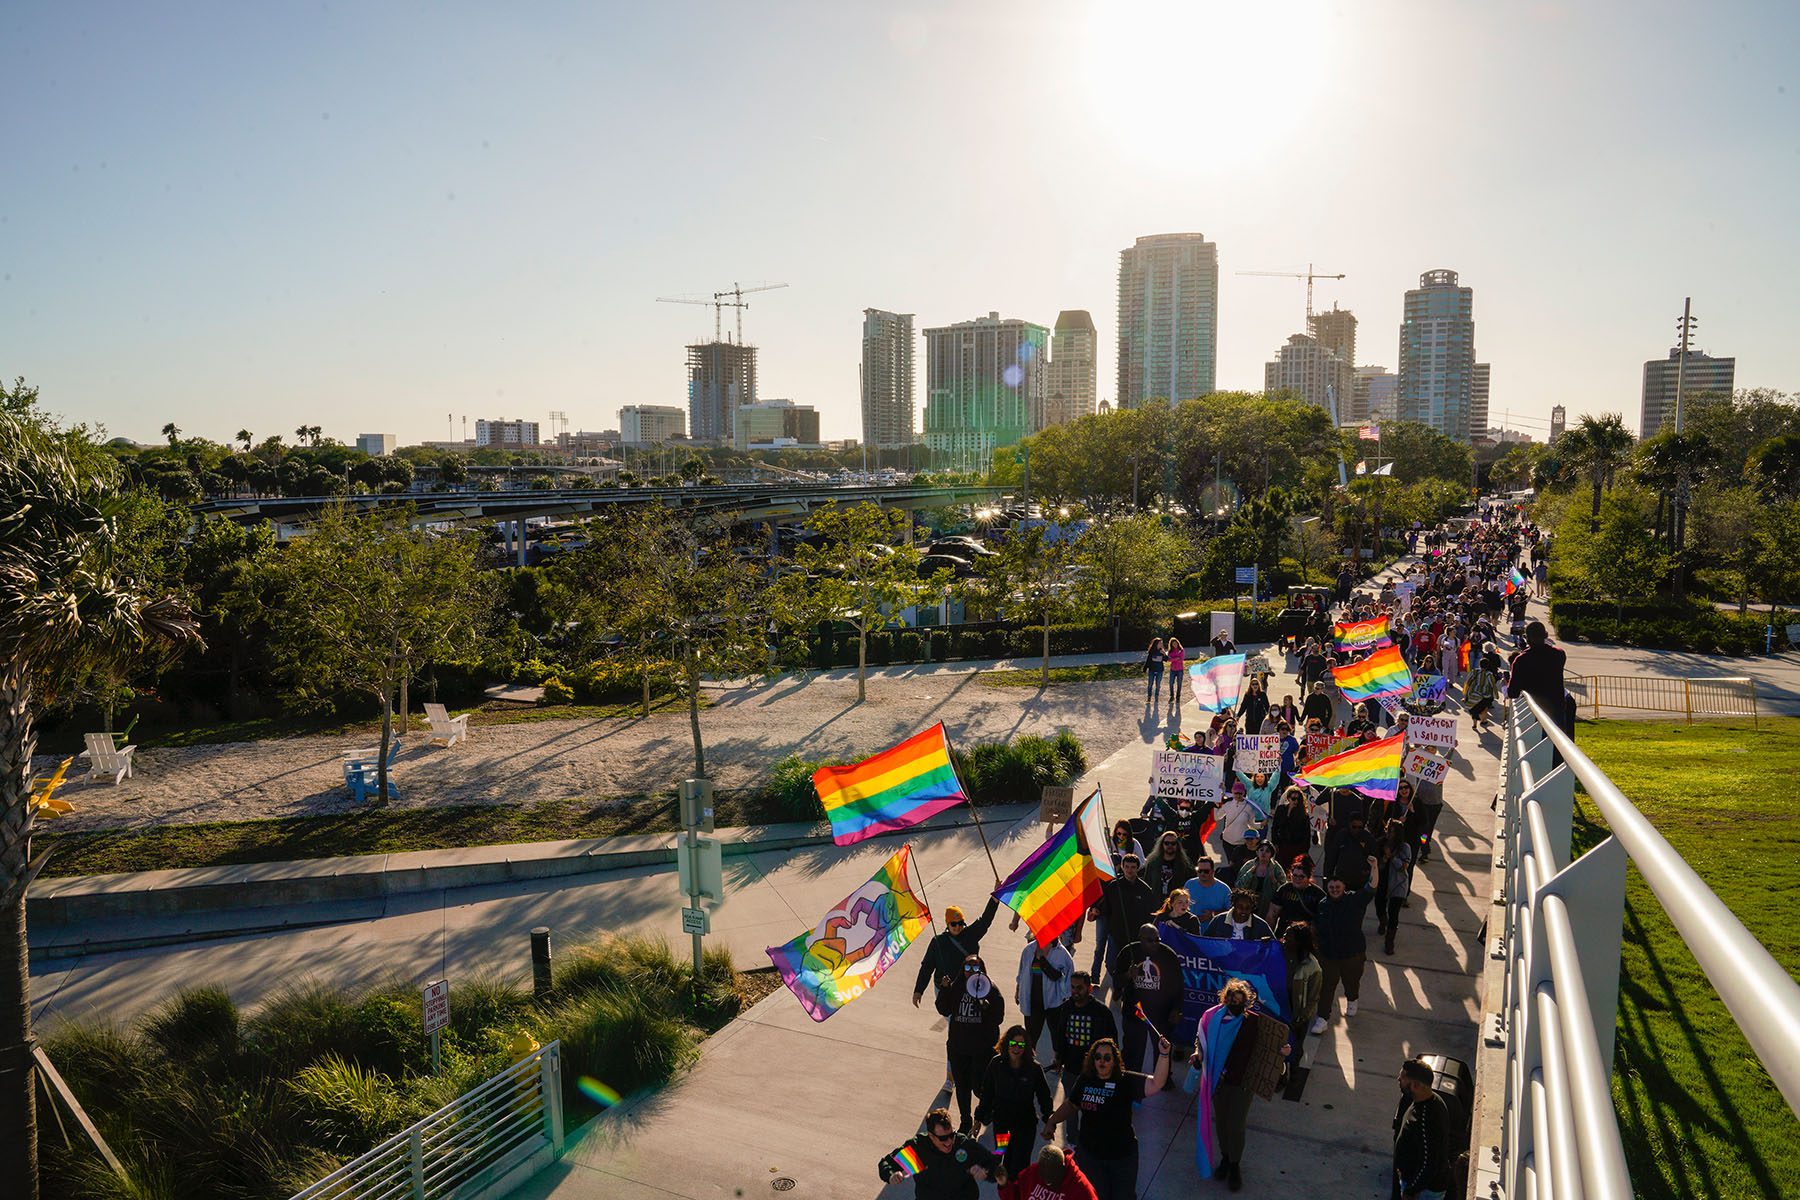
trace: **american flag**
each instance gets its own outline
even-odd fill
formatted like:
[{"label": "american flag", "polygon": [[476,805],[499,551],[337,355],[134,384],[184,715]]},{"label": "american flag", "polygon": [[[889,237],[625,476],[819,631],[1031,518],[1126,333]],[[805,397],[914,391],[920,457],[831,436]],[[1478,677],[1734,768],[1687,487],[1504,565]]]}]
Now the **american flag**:
[{"label": "american flag", "polygon": [[1380,428],[1378,424],[1371,424],[1360,427],[1359,432],[1359,438],[1370,440],[1375,440],[1379,439],[1380,433]]}]

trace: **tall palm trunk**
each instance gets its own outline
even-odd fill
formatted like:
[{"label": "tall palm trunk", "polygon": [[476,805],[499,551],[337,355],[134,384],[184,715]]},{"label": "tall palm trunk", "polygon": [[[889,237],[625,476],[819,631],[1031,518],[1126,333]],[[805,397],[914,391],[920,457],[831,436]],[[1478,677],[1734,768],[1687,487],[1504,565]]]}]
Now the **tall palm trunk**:
[{"label": "tall palm trunk", "polygon": [[30,1054],[31,1016],[24,884],[30,859],[30,759],[35,746],[35,733],[28,709],[29,692],[16,665],[0,677],[0,899],[0,1086],[0,1195],[19,1200],[35,1200],[38,1195],[37,1131],[33,1068]]}]

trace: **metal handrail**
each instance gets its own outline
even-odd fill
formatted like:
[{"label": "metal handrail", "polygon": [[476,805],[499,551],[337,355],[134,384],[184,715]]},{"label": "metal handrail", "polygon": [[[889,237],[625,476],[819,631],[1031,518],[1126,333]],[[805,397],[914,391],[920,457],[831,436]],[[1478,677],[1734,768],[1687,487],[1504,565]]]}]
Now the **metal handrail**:
[{"label": "metal handrail", "polygon": [[553,1041],[508,1067],[446,1105],[297,1193],[292,1200],[396,1200],[403,1196],[418,1200],[452,1196],[465,1200],[488,1195],[522,1169],[553,1160],[564,1152],[559,1042]]},{"label": "metal handrail", "polygon": [[1793,1111],[1800,1117],[1800,1051],[1795,1048],[1794,1031],[1800,1028],[1800,987],[1621,791],[1549,717],[1535,699],[1523,695],[1541,729],[1574,774],[1651,889]]}]

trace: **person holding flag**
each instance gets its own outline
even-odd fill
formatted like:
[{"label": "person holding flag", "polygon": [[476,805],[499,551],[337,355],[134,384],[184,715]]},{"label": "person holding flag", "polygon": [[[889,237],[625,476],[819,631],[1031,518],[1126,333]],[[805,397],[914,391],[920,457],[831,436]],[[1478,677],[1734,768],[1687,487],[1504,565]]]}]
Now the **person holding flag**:
[{"label": "person holding flag", "polygon": [[[1251,1097],[1261,1091],[1271,1094],[1283,1060],[1291,1050],[1285,1024],[1252,1010],[1255,992],[1246,980],[1232,978],[1220,992],[1220,1002],[1200,1017],[1197,1045],[1189,1064],[1200,1073],[1195,1161],[1201,1178],[1223,1177],[1233,1192],[1242,1189],[1242,1165]],[[1266,1032],[1261,1027],[1265,1022],[1274,1027]]]},{"label": "person holding flag", "polygon": [[878,1161],[878,1175],[889,1186],[912,1178],[916,1200],[979,1200],[979,1181],[991,1178],[1002,1184],[1008,1178],[1001,1158],[979,1142],[954,1130],[948,1110],[941,1107],[932,1109],[926,1116],[924,1131]]},{"label": "person holding flag", "polygon": [[1025,1027],[1015,1024],[1004,1030],[984,1071],[977,1089],[979,1102],[975,1111],[977,1121],[994,1129],[994,1149],[1002,1155],[1008,1173],[1016,1178],[1031,1161],[1037,1130],[1053,1111],[1053,1100],[1041,1064],[1037,1061]]},{"label": "person holding flag", "polygon": [[960,1116],[959,1133],[970,1133],[973,1125],[971,1097],[996,1043],[1005,1011],[1003,998],[987,974],[980,956],[970,955],[961,966],[958,975],[941,977],[936,1000],[937,1011],[947,1019],[946,1050],[952,1073],[955,1096]]}]

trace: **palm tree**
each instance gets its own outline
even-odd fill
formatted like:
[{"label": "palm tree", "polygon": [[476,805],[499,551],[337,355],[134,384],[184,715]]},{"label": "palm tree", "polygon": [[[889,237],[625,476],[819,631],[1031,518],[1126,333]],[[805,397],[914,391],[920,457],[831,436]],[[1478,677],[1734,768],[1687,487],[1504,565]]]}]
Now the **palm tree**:
[{"label": "palm tree", "polygon": [[174,447],[177,443],[181,432],[175,423],[171,422],[164,425],[160,431],[168,440],[171,447]]},{"label": "palm tree", "polygon": [[117,465],[79,434],[61,432],[35,412],[0,412],[0,1038],[6,1071],[0,1074],[0,1194],[30,1200],[38,1195],[34,1072],[24,1047],[31,1043],[30,990],[25,912],[26,889],[47,856],[30,854],[34,816],[30,785],[37,711],[68,696],[96,665],[134,655],[174,652],[198,640],[197,625],[181,600],[138,593],[113,560],[113,507],[118,485]]},{"label": "palm tree", "polygon": [[1576,428],[1565,435],[1580,467],[1587,473],[1591,486],[1591,523],[1593,528],[1598,528],[1602,492],[1612,487],[1618,470],[1627,464],[1635,440],[1618,413],[1609,413],[1599,417],[1583,414]]},{"label": "palm tree", "polygon": [[248,429],[240,429],[236,435],[236,440],[241,443],[245,452],[249,452],[252,446],[253,440],[253,435]]}]

